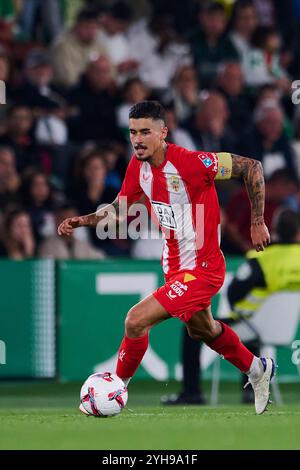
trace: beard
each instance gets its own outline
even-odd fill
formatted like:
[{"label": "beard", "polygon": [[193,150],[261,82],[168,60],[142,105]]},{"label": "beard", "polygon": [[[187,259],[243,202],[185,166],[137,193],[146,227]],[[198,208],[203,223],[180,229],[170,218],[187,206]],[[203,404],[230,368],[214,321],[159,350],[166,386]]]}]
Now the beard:
[{"label": "beard", "polygon": [[149,162],[151,160],[151,156],[142,156],[135,154],[135,155],[137,159],[137,160],[145,162]]}]

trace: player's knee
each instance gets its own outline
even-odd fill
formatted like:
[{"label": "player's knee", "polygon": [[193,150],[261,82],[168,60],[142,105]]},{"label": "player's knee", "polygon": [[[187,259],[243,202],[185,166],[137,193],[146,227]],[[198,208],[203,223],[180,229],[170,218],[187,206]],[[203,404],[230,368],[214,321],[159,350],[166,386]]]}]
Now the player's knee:
[{"label": "player's knee", "polygon": [[135,306],[129,310],[129,311],[126,317],[125,322],[125,330],[127,335],[130,336],[139,336],[141,332],[144,329],[144,325],[143,325],[141,312],[139,307]]}]

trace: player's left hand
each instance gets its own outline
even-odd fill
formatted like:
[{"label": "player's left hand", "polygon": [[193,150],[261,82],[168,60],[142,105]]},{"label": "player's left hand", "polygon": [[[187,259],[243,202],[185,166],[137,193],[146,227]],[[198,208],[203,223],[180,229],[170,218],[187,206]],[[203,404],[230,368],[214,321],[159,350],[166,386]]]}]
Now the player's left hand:
[{"label": "player's left hand", "polygon": [[254,248],[259,252],[260,251],[264,251],[265,247],[271,242],[269,231],[267,227],[264,222],[260,223],[257,224],[252,222],[251,226],[251,237]]}]

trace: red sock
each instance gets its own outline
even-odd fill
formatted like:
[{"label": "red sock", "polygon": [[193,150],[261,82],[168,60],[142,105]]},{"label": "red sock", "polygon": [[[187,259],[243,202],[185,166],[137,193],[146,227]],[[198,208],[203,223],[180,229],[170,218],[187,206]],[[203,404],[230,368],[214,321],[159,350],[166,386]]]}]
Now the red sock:
[{"label": "red sock", "polygon": [[207,345],[243,372],[248,372],[252,363],[254,356],[243,344],[240,340],[236,333],[227,325],[221,321],[217,320],[221,325],[223,331],[220,336],[211,343]]},{"label": "red sock", "polygon": [[119,351],[116,373],[120,378],[128,378],[133,376],[137,369],[148,347],[148,331],[147,334],[142,337],[134,338],[129,338],[125,335],[121,344]]}]

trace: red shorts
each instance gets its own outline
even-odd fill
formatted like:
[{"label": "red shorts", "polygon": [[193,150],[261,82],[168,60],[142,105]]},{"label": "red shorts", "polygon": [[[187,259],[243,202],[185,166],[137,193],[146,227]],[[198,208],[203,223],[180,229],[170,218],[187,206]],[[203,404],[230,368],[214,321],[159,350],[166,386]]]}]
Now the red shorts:
[{"label": "red shorts", "polygon": [[166,283],[152,294],[171,316],[177,317],[182,321],[186,323],[190,320],[193,314],[210,306],[212,297],[219,291],[223,284],[225,276],[225,263],[223,262],[216,270],[212,271],[207,268],[197,268],[197,270],[180,272],[166,279]]}]

